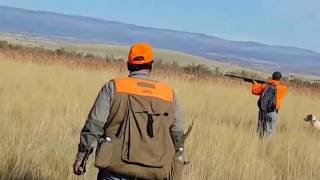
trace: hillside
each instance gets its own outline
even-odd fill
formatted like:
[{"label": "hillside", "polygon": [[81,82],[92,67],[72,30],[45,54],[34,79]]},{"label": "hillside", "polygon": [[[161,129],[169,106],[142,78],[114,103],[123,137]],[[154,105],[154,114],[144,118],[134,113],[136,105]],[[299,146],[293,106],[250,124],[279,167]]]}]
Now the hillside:
[{"label": "hillside", "polygon": [[0,6],[0,32],[8,32],[37,37],[44,37],[54,39],[61,39],[79,42],[103,43],[119,45],[129,45],[135,42],[142,41],[150,42],[157,48],[179,51],[209,59],[214,59],[222,62],[226,62],[243,66],[270,71],[275,70],[281,70],[289,73],[296,73],[320,76],[320,72],[316,70],[320,68],[320,53],[305,49],[292,47],[274,46],[253,42],[245,42],[231,41],[216,37],[209,36],[202,34],[191,33],[160,29],[136,26],[134,25],[91,18],[86,17],[74,16],[60,14],[47,12],[33,11],[8,7]]},{"label": "hillside", "polygon": [[[123,59],[126,59],[131,46],[116,45],[93,43],[85,43],[73,42],[62,40],[54,40],[46,38],[40,37],[37,38],[23,35],[17,35],[9,33],[0,33],[0,40],[4,40],[17,45],[21,45],[25,47],[41,47],[53,50],[63,48],[70,52],[89,53],[97,56],[104,57],[108,56],[111,57]],[[243,71],[249,72],[253,74],[258,74],[259,76],[268,77],[269,73],[267,74],[263,72],[252,69],[246,67],[242,67],[238,65],[230,63],[221,62],[214,60],[209,59],[198,56],[176,51],[155,48],[154,50],[156,62],[160,60],[164,63],[176,63],[181,66],[184,66],[192,64],[202,64],[214,71],[218,68],[220,72],[226,73],[231,72],[239,72]],[[314,77],[310,77],[310,79],[314,79]]]}]

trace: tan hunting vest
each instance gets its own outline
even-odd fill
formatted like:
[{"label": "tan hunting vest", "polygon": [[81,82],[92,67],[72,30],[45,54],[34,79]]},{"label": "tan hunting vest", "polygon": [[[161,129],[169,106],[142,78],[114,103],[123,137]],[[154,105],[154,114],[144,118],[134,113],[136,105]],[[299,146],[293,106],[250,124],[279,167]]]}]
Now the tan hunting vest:
[{"label": "tan hunting vest", "polygon": [[111,141],[102,140],[98,145],[95,166],[99,168],[104,168],[117,173],[149,179],[162,179],[168,177],[175,152],[173,141],[170,133],[170,129],[174,123],[173,89],[169,86],[161,82],[150,80],[145,80],[127,77],[113,80],[115,87],[115,95],[113,104],[106,124],[104,128],[105,132],[102,138],[111,138]]}]

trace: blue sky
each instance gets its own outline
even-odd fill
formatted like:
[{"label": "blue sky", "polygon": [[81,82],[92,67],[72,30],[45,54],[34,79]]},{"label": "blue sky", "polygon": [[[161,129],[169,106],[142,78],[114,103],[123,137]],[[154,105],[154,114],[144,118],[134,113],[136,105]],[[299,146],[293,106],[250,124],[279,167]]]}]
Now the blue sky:
[{"label": "blue sky", "polygon": [[256,41],[270,44],[294,46],[320,51],[320,0],[196,0],[93,0],[0,0],[0,5],[4,5],[29,9],[51,11],[62,13],[94,17],[108,20],[119,21],[138,25],[193,32],[204,33],[210,35],[217,36],[232,40],[251,41]]}]

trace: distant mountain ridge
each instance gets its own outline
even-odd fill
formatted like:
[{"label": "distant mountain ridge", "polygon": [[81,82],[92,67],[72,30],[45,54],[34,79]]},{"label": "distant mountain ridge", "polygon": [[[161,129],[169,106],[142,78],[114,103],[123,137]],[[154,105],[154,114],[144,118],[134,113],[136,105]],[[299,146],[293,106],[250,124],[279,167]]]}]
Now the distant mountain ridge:
[{"label": "distant mountain ridge", "polygon": [[62,38],[88,42],[108,43],[122,45],[131,45],[132,43],[144,41],[151,43],[154,47],[171,50],[179,51],[207,58],[253,68],[268,70],[281,70],[286,72],[299,73],[320,76],[319,68],[320,70],[320,53],[311,50],[300,48],[281,46],[274,46],[248,41],[230,41],[222,38],[210,36],[203,34],[145,27],[117,22],[85,17],[40,11],[34,11],[3,6],[0,6],[0,32],[22,33],[51,38]]}]

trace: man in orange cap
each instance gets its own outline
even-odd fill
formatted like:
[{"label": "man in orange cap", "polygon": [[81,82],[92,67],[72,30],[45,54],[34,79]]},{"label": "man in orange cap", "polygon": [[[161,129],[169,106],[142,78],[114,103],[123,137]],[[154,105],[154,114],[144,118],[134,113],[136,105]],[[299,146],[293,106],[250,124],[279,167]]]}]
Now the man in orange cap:
[{"label": "man in orange cap", "polygon": [[183,123],[181,115],[173,89],[168,85],[162,82],[152,80],[150,76],[154,57],[152,47],[145,43],[139,43],[132,46],[129,53],[127,65],[129,72],[129,77],[116,78],[106,83],[100,91],[90,112],[87,120],[80,134],[80,141],[76,160],[73,166],[75,175],[82,175],[85,171],[85,163],[93,147],[97,143],[95,166],[99,168],[98,179],[104,180],[145,179],[168,179],[174,166],[183,166],[183,160],[181,160],[179,165],[173,165],[173,159],[180,159],[183,149]]}]

